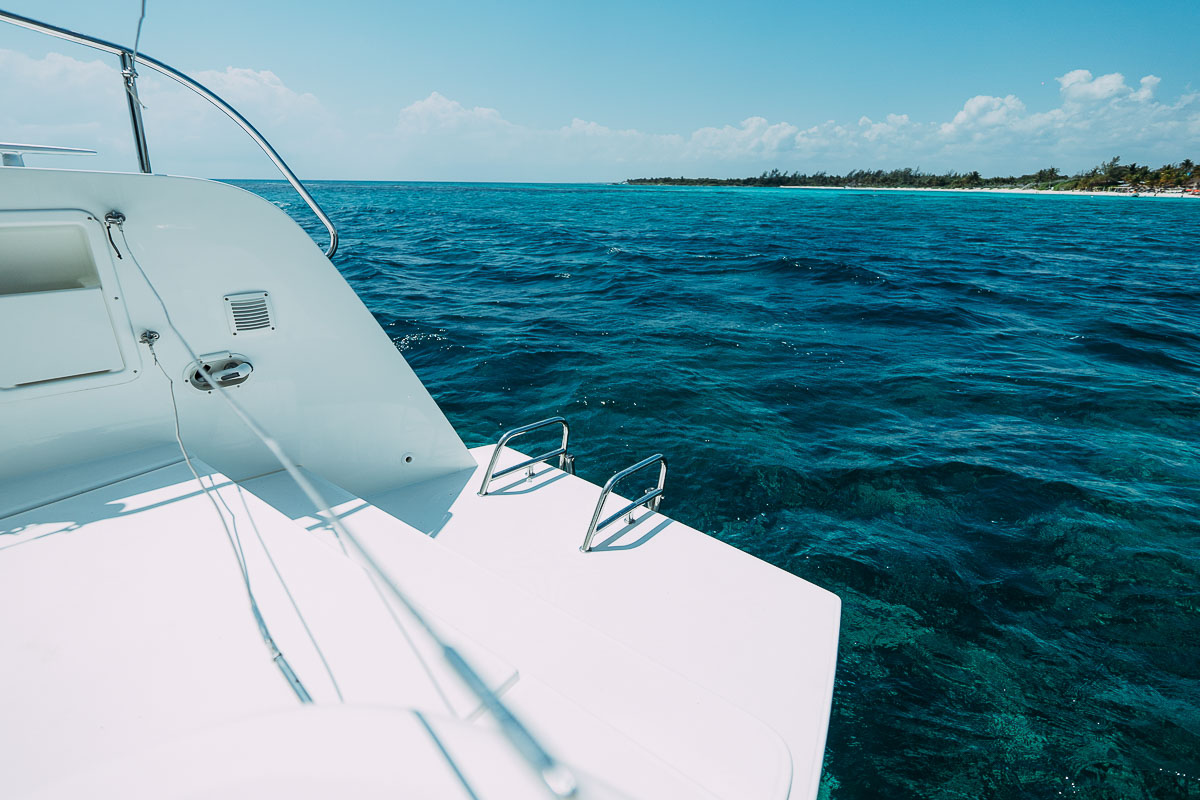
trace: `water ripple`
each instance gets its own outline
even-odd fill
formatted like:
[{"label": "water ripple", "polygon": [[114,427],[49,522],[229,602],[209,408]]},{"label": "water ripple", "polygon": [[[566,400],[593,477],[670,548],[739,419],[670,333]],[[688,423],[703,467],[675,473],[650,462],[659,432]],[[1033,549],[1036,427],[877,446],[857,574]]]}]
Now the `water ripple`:
[{"label": "water ripple", "polygon": [[[1179,798],[1200,796],[1200,306],[1195,242],[1200,241],[1200,204],[1083,198],[638,187],[326,183],[313,190],[343,230],[338,265],[471,445],[492,441],[502,429],[561,412],[571,420],[581,474],[594,481],[659,448],[672,462],[669,513],[842,596],[843,632],[823,791],[832,798]],[[249,186],[281,204],[292,200],[278,183]]]}]

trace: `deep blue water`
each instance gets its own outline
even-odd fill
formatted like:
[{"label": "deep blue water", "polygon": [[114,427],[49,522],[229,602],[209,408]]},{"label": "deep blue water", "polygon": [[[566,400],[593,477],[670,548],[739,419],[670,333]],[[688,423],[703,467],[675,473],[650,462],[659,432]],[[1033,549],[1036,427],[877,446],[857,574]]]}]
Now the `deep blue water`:
[{"label": "deep blue water", "polygon": [[[841,595],[844,605],[840,659],[823,790],[831,798],[1196,798],[1200,790],[1200,201],[668,187],[326,183],[313,188],[342,231],[336,262],[471,446],[493,441],[503,429],[559,413],[570,419],[580,475],[598,482],[640,457],[662,450],[672,465],[663,511]],[[278,184],[244,184],[296,212],[300,204]]]}]

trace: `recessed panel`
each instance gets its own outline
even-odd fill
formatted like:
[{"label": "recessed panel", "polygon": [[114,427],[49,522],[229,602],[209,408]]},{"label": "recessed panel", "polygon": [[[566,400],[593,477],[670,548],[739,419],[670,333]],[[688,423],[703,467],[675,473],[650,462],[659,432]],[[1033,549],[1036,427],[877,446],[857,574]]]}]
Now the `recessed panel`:
[{"label": "recessed panel", "polygon": [[10,389],[25,385],[85,375],[122,370],[124,365],[100,288],[0,295],[0,389]]},{"label": "recessed panel", "polygon": [[75,223],[42,225],[12,226],[0,225],[0,296],[36,292],[97,287],[100,283],[94,259],[83,227]]}]

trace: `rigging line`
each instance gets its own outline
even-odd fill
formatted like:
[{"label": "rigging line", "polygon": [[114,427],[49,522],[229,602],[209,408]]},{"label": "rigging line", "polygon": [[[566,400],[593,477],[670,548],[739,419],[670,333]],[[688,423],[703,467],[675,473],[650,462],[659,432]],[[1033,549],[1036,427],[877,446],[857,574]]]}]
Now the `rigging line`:
[{"label": "rigging line", "polygon": [[413,711],[413,713],[425,729],[444,759],[459,781],[463,789],[467,794],[470,800],[480,800],[471,785],[446,747],[426,718],[420,711]]},{"label": "rigging line", "polygon": [[[306,527],[307,530],[314,531],[320,528],[324,528],[328,530],[340,547],[342,554],[349,558],[350,556],[345,544],[341,539],[336,529],[328,521],[324,515],[326,511],[318,509],[316,515],[318,522],[317,526]],[[332,508],[328,510],[330,514],[334,513]]]},{"label": "rigging line", "polygon": [[399,616],[393,604],[389,601],[378,581],[370,571],[359,565],[367,577],[383,605],[420,665],[431,682],[432,686],[449,713],[457,718],[458,714],[432,668],[427,662]]},{"label": "rigging line", "polygon": [[[452,717],[458,715],[437,675],[415,642],[394,606],[388,599],[376,576],[367,568],[354,560],[337,531],[327,520],[324,511],[318,511],[316,517],[320,524],[307,530],[327,529],[337,542],[343,555],[358,567],[369,581],[377,596],[422,669],[429,679],[437,695]],[[330,508],[329,513],[336,513]]]},{"label": "rigging line", "polygon": [[[146,333],[143,337],[159,370],[167,381],[174,415],[175,437],[184,460],[196,481],[218,514],[238,564],[257,626],[280,668],[302,702],[311,702],[311,698],[280,651],[263,618],[253,591],[240,535],[237,529],[237,517],[218,491],[215,495],[228,514],[233,526],[232,533],[211,492],[204,484],[193,465],[182,441],[179,415],[174,389],[174,382],[159,361],[154,345],[157,336]],[[291,591],[279,570],[249,511],[239,489],[239,495],[258,540],[289,601],[326,672],[340,702],[345,702],[340,686],[319,643],[312,632]],[[131,251],[131,259],[167,314],[166,306]],[[169,324],[194,359],[195,354],[167,316]],[[128,251],[130,247],[119,222],[118,227]],[[111,224],[107,226],[111,243]],[[215,484],[210,475],[210,483]]]},{"label": "rigging line", "polygon": [[[252,589],[241,543],[236,531],[231,531],[213,496],[211,489],[216,487],[206,487],[191,461],[181,438],[180,420],[174,392],[174,383],[161,364],[153,345],[154,337],[146,336],[146,342],[151,352],[155,364],[168,382],[174,417],[176,439],[185,462],[196,481],[216,512],[235,555],[256,624],[275,661],[300,700],[305,703],[311,702],[311,698],[276,645],[262,616]],[[236,519],[226,504],[231,518]]]},{"label": "rigging line", "polygon": [[550,754],[511,711],[456,648],[447,643],[364,545],[337,517],[315,487],[275,440],[266,433],[225,388],[215,381],[208,381],[247,427],[272,453],[314,505],[326,513],[330,523],[352,547],[361,561],[374,573],[389,592],[438,646],[445,662],[490,713],[510,745],[537,774],[546,788],[557,798],[572,798],[578,796],[578,783],[573,773]]},{"label": "rigging line", "polygon": [[[146,14],[146,0],[141,0],[141,8],[136,30],[135,41],[131,55],[130,66],[131,78],[137,78],[136,65],[142,27]],[[140,100],[137,91],[135,82],[132,80],[126,80],[126,87],[127,91],[136,102],[143,108],[147,108],[146,104]]]},{"label": "rigging line", "polygon": [[[557,798],[573,798],[578,796],[578,783],[572,771],[552,756],[509,709],[456,648],[448,644],[359,539],[344,525],[319,492],[274,438],[269,436],[219,382],[208,380],[208,384],[271,453],[318,511],[324,515],[343,540],[350,544],[365,567],[377,576],[383,586],[417,623],[440,649],[444,661],[491,715],[509,744],[538,775],[545,787]],[[116,224],[132,261],[159,302],[168,325],[194,360],[199,361],[198,356],[175,326],[164,301],[134,255],[125,234],[122,216]]]},{"label": "rigging line", "polygon": [[106,230],[110,244],[112,247],[118,259],[123,259],[120,251],[117,247],[113,239],[111,231],[111,225],[106,225]]},{"label": "rigging line", "polygon": [[[306,619],[279,569],[256,524],[253,516],[246,501],[245,494],[241,487],[237,485],[237,491],[244,511],[252,529],[264,553],[300,622],[309,640],[313,646],[333,686],[339,702],[345,703],[343,694],[323,651],[310,628]],[[221,494],[217,494],[233,521],[235,534],[237,530],[236,517]]]},{"label": "rigging line", "polygon": [[141,0],[141,8],[136,30],[135,40],[132,55],[135,62],[139,48],[142,27],[146,14],[146,0]]},{"label": "rigging line", "polygon": [[[312,703],[311,697],[277,646],[259,609],[250,581],[239,539],[231,531],[225,517],[212,495],[210,488],[205,485],[191,461],[182,440],[178,410],[174,390],[174,383],[158,359],[153,343],[157,337],[145,333],[142,337],[149,348],[156,366],[167,380],[174,414],[175,437],[186,465],[217,514],[235,556],[257,628],[274,661],[297,696],[302,703]],[[147,278],[146,282],[157,297],[157,292]],[[138,264],[139,271],[145,275]],[[131,253],[131,259],[137,264]]]}]

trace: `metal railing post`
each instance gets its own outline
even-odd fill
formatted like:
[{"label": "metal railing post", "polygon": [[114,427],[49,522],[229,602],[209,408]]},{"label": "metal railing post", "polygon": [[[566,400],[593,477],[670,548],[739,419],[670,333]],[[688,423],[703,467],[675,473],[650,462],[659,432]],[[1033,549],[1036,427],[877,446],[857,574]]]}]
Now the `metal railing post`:
[{"label": "metal railing post", "polygon": [[141,172],[151,173],[140,104],[135,94],[136,63],[140,63],[181,84],[215,106],[237,124],[263,151],[327,230],[330,240],[324,254],[331,259],[338,248],[338,234],[331,220],[278,153],[246,118],[213,92],[169,65],[140,53],[134,55],[128,48],[6,11],[0,9],[0,20],[22,27],[120,56]]},{"label": "metal railing post", "polygon": [[144,124],[141,112],[141,104],[137,93],[136,82],[137,74],[135,60],[133,54],[127,51],[120,51],[121,71],[124,82],[135,146],[137,153],[140,171],[147,174],[152,173]]},{"label": "metal railing post", "polygon": [[[592,540],[597,532],[607,527],[624,515],[627,523],[633,523],[632,512],[640,506],[645,506],[650,512],[657,512],[662,498],[667,472],[667,462],[662,454],[656,454],[613,475],[604,485],[580,550],[585,553],[592,551]],[[656,487],[649,489],[638,499],[628,504],[602,521],[600,519],[606,501],[619,481],[632,474],[655,464],[659,464],[660,468]]]},{"label": "metal railing post", "polygon": [[[559,456],[559,469],[574,475],[574,457],[568,452],[569,428],[565,419],[561,417],[554,417],[507,431],[500,439],[495,447],[477,495],[486,497],[491,481],[524,468],[528,468],[528,477],[532,478],[534,465],[545,461],[555,456]],[[535,430],[556,424],[562,426],[562,438],[560,446],[553,450],[498,471],[495,468],[504,446],[513,438]]]}]

